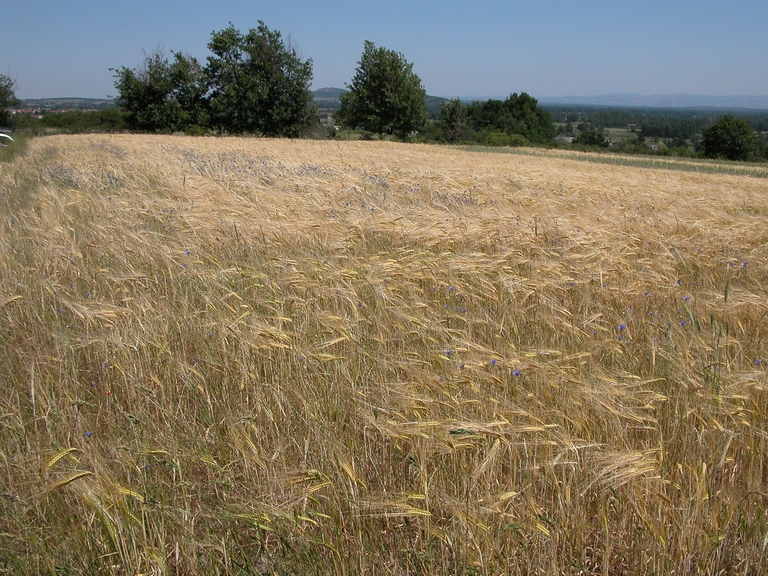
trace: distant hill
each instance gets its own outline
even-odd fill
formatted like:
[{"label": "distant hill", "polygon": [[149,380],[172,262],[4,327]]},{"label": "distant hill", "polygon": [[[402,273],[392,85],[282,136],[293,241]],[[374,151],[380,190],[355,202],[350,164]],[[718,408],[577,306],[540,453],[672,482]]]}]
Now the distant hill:
[{"label": "distant hill", "polygon": [[348,90],[339,88],[327,87],[328,88],[323,88],[313,91],[313,96],[315,100],[339,100],[340,96]]},{"label": "distant hill", "polygon": [[715,96],[680,94],[656,95],[626,94],[610,94],[598,96],[579,96],[545,97],[538,98],[541,104],[559,104],[605,106],[643,108],[703,108],[726,109],[768,109],[768,95],[758,96]]},{"label": "distant hill", "polygon": [[[327,109],[338,110],[340,106],[340,96],[348,90],[338,88],[328,87],[313,91],[313,97],[319,109]],[[441,97],[427,95],[427,108],[430,113],[436,113],[441,103],[449,100]]]}]

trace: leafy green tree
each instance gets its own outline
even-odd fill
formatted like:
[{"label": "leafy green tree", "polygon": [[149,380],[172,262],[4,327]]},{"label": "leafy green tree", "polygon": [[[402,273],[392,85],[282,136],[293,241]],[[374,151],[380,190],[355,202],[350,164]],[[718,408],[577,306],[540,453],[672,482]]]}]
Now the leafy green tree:
[{"label": "leafy green tree", "polygon": [[12,106],[17,105],[20,101],[16,98],[14,89],[15,85],[14,81],[7,76],[0,74],[0,125],[10,125],[10,115],[7,109]]},{"label": "leafy green tree", "polygon": [[580,144],[584,146],[589,146],[608,147],[609,143],[603,135],[602,133],[595,130],[586,130],[572,141],[576,144]]},{"label": "leafy green tree", "polygon": [[526,93],[517,94],[513,93],[504,101],[492,99],[484,102],[474,102],[467,106],[467,116],[469,125],[476,131],[482,133],[500,131],[510,134],[519,134],[532,143],[543,144],[551,142],[556,137],[556,130],[549,113],[538,106],[538,101]]},{"label": "leafy green tree", "polygon": [[205,123],[206,119],[204,98],[206,90],[204,71],[196,59],[179,53],[173,53],[174,58],[171,63],[160,49],[145,57],[143,65],[136,70],[123,67],[115,71],[115,86],[119,93],[115,103],[125,112],[125,121],[129,128],[153,132],[164,132],[184,130],[192,126]]},{"label": "leafy green tree", "polygon": [[705,158],[722,158],[730,160],[740,160],[744,161],[754,159],[757,155],[757,147],[754,132],[749,123],[730,114],[722,116],[704,131],[702,144]]},{"label": "leafy green tree", "polygon": [[172,62],[159,50],[147,56],[141,67],[135,70],[123,67],[115,71],[115,86],[120,94],[115,100],[125,113],[125,121],[129,128],[153,132],[190,131],[211,128],[228,133],[257,133],[272,136],[297,136],[317,122],[318,118],[309,87],[312,79],[312,60],[302,61],[294,49],[284,44],[279,31],[271,31],[259,20],[259,27],[243,34],[232,26],[213,34],[208,46],[212,54],[204,67],[193,57],[174,52]]},{"label": "leafy green tree", "polygon": [[318,116],[313,101],[310,85],[313,77],[312,60],[302,61],[293,47],[286,46],[279,31],[270,31],[262,20],[257,28],[243,34],[231,25],[222,31],[214,32],[208,46],[211,52],[206,69],[208,81],[211,121],[213,127],[229,133],[256,133],[272,136],[298,136],[317,121]]},{"label": "leafy green tree", "polygon": [[446,139],[453,142],[461,140],[464,137],[466,125],[466,115],[463,104],[460,99],[457,98],[441,103],[437,116],[437,124],[446,133]]},{"label": "leafy green tree", "polygon": [[373,42],[365,41],[363,53],[348,91],[341,96],[341,107],[335,117],[339,123],[352,128],[359,128],[381,134],[393,134],[403,139],[424,126],[427,117],[426,94],[420,79],[413,71],[413,65],[406,60],[403,54],[381,47],[377,49]]}]

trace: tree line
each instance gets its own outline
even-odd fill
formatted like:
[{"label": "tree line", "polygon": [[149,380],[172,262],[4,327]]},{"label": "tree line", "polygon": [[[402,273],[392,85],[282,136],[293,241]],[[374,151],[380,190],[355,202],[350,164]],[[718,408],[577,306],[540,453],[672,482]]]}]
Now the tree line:
[{"label": "tree line", "polygon": [[[717,112],[704,110],[646,109],[611,109],[588,107],[579,108],[556,106],[547,107],[555,122],[587,125],[598,131],[607,128],[622,128],[631,127],[645,138],[657,138],[672,139],[676,138],[689,139],[701,133],[721,115]],[[754,124],[754,130],[764,130],[757,122],[760,117],[751,117],[747,120]]]},{"label": "tree line", "polygon": [[[378,135],[431,142],[474,143],[495,146],[554,145],[557,133],[573,134],[576,147],[608,148],[609,144],[602,131],[609,127],[631,127],[637,138],[624,143],[621,152],[646,152],[645,138],[663,138],[682,148],[693,136],[702,134],[701,153],[707,157],[757,161],[768,157],[768,145],[764,137],[757,137],[754,131],[768,128],[766,115],[744,119],[729,115],[716,118],[688,113],[649,114],[645,111],[603,109],[575,110],[564,107],[543,108],[528,93],[512,94],[504,100],[494,99],[465,103],[457,98],[443,102],[434,116],[428,117],[426,92],[412,65],[402,54],[367,41],[350,86],[340,98],[340,108],[332,114],[335,126],[326,135],[335,136],[338,127],[361,132],[363,136]],[[310,88],[313,76],[313,60],[300,58],[294,46],[284,41],[281,34],[261,22],[244,34],[232,25],[213,33],[207,45],[210,54],[204,63],[187,54],[157,50],[147,55],[138,68],[113,68],[119,111],[71,112],[45,116],[40,122],[41,126],[73,131],[101,128],[105,131],[123,130],[159,133],[185,132],[191,134],[249,134],[292,138],[318,132],[319,116]],[[0,125],[10,123],[7,108],[17,103],[10,78],[0,75]]]}]

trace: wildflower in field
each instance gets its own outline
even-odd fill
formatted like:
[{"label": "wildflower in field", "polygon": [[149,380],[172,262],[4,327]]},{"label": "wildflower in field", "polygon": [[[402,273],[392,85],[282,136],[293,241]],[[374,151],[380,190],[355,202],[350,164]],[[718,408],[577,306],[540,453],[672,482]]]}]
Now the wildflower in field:
[{"label": "wildflower in field", "polygon": [[682,299],[687,302],[691,300],[691,297],[687,295]]},{"label": "wildflower in field", "polygon": [[619,324],[618,327],[619,332],[624,332],[622,331],[626,330],[626,325],[624,324]]},{"label": "wildflower in field", "polygon": [[188,249],[183,252],[186,255],[190,255],[191,253],[192,252]]},{"label": "wildflower in field", "polygon": [[682,280],[680,279],[679,278],[676,282],[676,283],[679,287],[682,283]]},{"label": "wildflower in field", "polygon": [[93,432],[91,431],[87,431],[85,434],[86,437],[89,438],[93,435]]},{"label": "wildflower in field", "polygon": [[760,366],[762,365],[762,360],[759,358],[758,357],[755,361],[755,365]]},{"label": "wildflower in field", "polygon": [[747,268],[748,262],[749,261],[744,261],[742,264],[742,268]]},{"label": "wildflower in field", "polygon": [[513,371],[513,376],[517,377],[521,375],[521,371],[516,369],[516,370]]},{"label": "wildflower in field", "polygon": [[497,360],[495,359],[491,359],[490,361],[490,365],[493,366],[495,366],[497,364]]}]

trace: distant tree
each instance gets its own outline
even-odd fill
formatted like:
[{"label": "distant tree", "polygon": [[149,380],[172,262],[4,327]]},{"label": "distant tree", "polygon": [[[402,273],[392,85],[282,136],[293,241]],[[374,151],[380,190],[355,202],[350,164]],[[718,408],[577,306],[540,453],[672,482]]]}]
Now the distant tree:
[{"label": "distant tree", "polygon": [[208,46],[211,52],[206,69],[210,94],[211,126],[230,133],[257,133],[270,136],[298,136],[317,121],[318,117],[310,87],[313,76],[311,59],[302,62],[293,46],[286,46],[279,31],[269,30],[263,21],[259,21],[259,27],[243,34],[231,25],[222,31],[214,32]]},{"label": "distant tree", "polygon": [[467,106],[466,111],[469,125],[476,131],[483,133],[498,131],[522,136],[531,143],[544,144],[551,142],[556,137],[556,130],[549,113],[538,106],[537,100],[526,93],[517,94],[513,93],[504,101],[492,99],[484,102],[474,102]]},{"label": "distant tree", "polygon": [[437,116],[437,124],[446,133],[446,139],[453,142],[461,140],[464,136],[466,125],[466,115],[463,104],[460,99],[456,98],[440,104]]},{"label": "distant tree", "polygon": [[5,126],[10,125],[10,115],[7,109],[12,106],[18,105],[20,101],[16,98],[14,90],[15,84],[13,80],[7,76],[0,74],[0,125]]},{"label": "distant tree", "polygon": [[427,117],[426,94],[420,79],[413,71],[413,65],[406,60],[403,54],[383,48],[377,48],[373,42],[365,41],[363,53],[348,91],[341,96],[341,107],[335,117],[339,123],[352,128],[359,128],[381,134],[394,134],[403,139],[424,125]]},{"label": "distant tree", "polygon": [[203,70],[196,59],[179,53],[173,53],[174,59],[171,63],[159,49],[145,57],[145,62],[137,69],[121,68],[115,71],[115,86],[119,94],[115,100],[117,105],[124,111],[126,124],[129,128],[153,132],[169,132],[183,130],[206,122],[204,97],[206,90]]},{"label": "distant tree", "polygon": [[608,147],[609,143],[603,135],[602,133],[594,130],[586,130],[576,137],[573,142],[585,146],[589,146]]},{"label": "distant tree", "polygon": [[683,148],[688,149],[688,142],[683,138],[678,136],[669,140],[667,144],[668,148]]},{"label": "distant tree", "polygon": [[752,159],[758,154],[755,136],[752,128],[747,121],[737,118],[729,113],[718,118],[711,126],[704,131],[702,143],[704,156],[710,158],[722,158],[730,160],[740,160],[744,161]]}]

